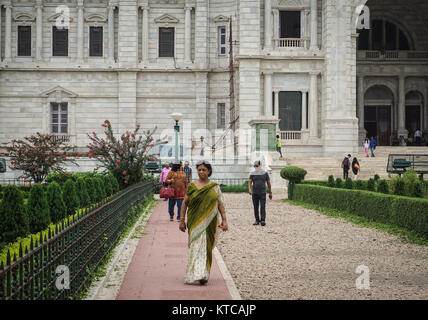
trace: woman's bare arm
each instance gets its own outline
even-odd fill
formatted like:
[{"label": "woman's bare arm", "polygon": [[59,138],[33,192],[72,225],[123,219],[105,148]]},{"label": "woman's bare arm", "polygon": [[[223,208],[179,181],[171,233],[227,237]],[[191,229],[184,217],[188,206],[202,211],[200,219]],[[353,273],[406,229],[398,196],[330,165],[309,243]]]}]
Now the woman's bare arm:
[{"label": "woman's bare arm", "polygon": [[185,232],[186,228],[185,217],[187,212],[188,202],[188,197],[186,194],[182,203],[181,212],[179,228],[182,232]]}]

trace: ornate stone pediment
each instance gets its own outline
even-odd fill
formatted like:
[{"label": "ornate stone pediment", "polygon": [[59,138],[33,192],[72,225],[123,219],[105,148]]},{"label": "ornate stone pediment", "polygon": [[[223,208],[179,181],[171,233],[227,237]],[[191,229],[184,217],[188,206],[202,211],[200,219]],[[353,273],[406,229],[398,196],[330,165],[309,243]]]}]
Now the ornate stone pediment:
[{"label": "ornate stone pediment", "polygon": [[[58,20],[58,18],[62,18],[66,19],[67,18],[67,14],[64,12],[60,12],[58,13],[57,13],[49,17],[48,20],[50,22],[57,22]],[[69,16],[68,17],[69,22],[72,22],[73,20],[73,18]]]},{"label": "ornate stone pediment", "polygon": [[227,17],[223,15],[218,15],[218,16],[214,18],[214,22],[229,22],[229,17]]},{"label": "ornate stone pediment", "polygon": [[31,22],[35,21],[36,18],[35,15],[34,15],[30,13],[22,12],[23,13],[19,13],[15,14],[14,19],[14,21],[21,22]]},{"label": "ornate stone pediment", "polygon": [[41,93],[41,97],[52,97],[56,99],[58,101],[62,101],[63,98],[73,98],[77,97],[77,94],[60,86],[57,86],[53,88]]},{"label": "ornate stone pediment", "polygon": [[86,16],[85,21],[91,23],[103,23],[107,21],[107,19],[104,15],[100,14],[90,14]]},{"label": "ornate stone pediment", "polygon": [[178,23],[179,21],[178,19],[168,14],[165,14],[155,19],[155,22],[158,23],[165,23],[169,24],[174,23]]}]

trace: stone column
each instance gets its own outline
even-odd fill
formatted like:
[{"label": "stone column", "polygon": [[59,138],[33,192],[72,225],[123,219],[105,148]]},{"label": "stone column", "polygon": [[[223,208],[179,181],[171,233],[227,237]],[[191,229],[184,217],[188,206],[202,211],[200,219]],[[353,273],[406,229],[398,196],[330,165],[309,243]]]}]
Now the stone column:
[{"label": "stone column", "polygon": [[273,24],[274,26],[273,37],[277,39],[278,38],[280,37],[279,30],[279,10],[280,9],[276,8],[274,9],[273,10],[273,17],[274,21]]},{"label": "stone column", "polygon": [[12,20],[11,13],[12,7],[10,2],[9,2],[5,4],[6,13],[5,11],[5,15],[6,18],[5,23],[5,61],[10,61],[11,59],[11,26]]},{"label": "stone column", "polygon": [[272,9],[271,0],[265,0],[265,15],[264,36],[264,47],[266,50],[270,50],[272,46],[272,18],[271,20],[272,13]]},{"label": "stone column", "polygon": [[[275,119],[279,119],[279,91],[275,91]],[[279,131],[279,127],[278,125],[277,131]]]},{"label": "stone column", "polygon": [[317,40],[318,30],[317,17],[318,15],[317,0],[311,0],[311,42],[310,49],[313,50],[318,50],[318,38]]},{"label": "stone column", "polygon": [[108,9],[108,47],[109,45],[108,52],[108,56],[110,60],[114,61],[115,44],[114,43],[114,14],[115,6],[109,4]]},{"label": "stone column", "polygon": [[310,136],[313,137],[318,137],[318,90],[317,86],[318,76],[319,72],[311,72],[310,75],[310,80],[309,103],[309,126]]},{"label": "stone column", "polygon": [[306,120],[307,116],[307,91],[302,91],[302,126],[301,131],[303,131],[307,129],[307,124]]},{"label": "stone column", "polygon": [[144,62],[148,62],[149,58],[149,15],[148,17],[149,12],[149,8],[147,5],[143,6],[142,7],[143,12],[142,25],[142,61]]},{"label": "stone column", "polygon": [[398,136],[403,135],[406,139],[408,134],[408,133],[405,127],[405,76],[399,76],[399,82],[398,99],[399,103],[398,106]]},{"label": "stone column", "polygon": [[364,130],[364,77],[362,76],[358,76],[358,110],[359,126],[359,130]]},{"label": "stone column", "polygon": [[1,18],[2,9],[2,5],[0,3],[0,63],[2,60],[2,54],[1,56],[2,48],[2,32],[1,27],[2,23]]},{"label": "stone column", "polygon": [[78,11],[77,32],[77,58],[78,62],[83,60],[83,52],[84,32],[84,27],[83,6],[83,0],[78,0],[77,7]]},{"label": "stone column", "polygon": [[37,14],[36,19],[36,60],[39,61],[43,59],[43,9],[42,4],[43,6],[42,0],[38,0],[37,2],[36,0],[36,10]]},{"label": "stone column", "polygon": [[265,117],[272,117],[272,73],[264,73],[264,113]]},{"label": "stone column", "polygon": [[184,58],[185,62],[191,63],[191,13],[192,7],[186,5],[185,10],[185,39]]}]

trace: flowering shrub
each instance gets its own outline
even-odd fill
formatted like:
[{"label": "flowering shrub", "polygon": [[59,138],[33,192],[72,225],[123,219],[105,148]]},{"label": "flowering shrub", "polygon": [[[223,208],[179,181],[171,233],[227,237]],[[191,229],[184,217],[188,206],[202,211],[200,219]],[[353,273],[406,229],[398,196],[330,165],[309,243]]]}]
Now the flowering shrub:
[{"label": "flowering shrub", "polygon": [[105,168],[114,175],[119,183],[123,187],[139,182],[142,179],[146,162],[152,159],[152,155],[148,154],[151,148],[161,143],[154,140],[153,135],[156,129],[151,132],[150,130],[143,132],[144,136],[136,136],[140,128],[139,124],[133,132],[127,131],[118,139],[114,137],[113,130],[109,121],[106,119],[102,125],[105,129],[106,138],[99,138],[95,132],[88,136],[92,142],[88,145],[89,151],[89,158],[95,158],[101,162],[101,167]]},{"label": "flowering shrub", "polygon": [[63,170],[61,165],[65,162],[68,161],[76,164],[73,159],[68,157],[66,153],[73,148],[61,141],[54,139],[54,135],[50,134],[40,134],[38,131],[36,134],[29,137],[25,137],[24,140],[16,139],[12,140],[10,144],[5,147],[9,153],[11,160],[11,164],[10,169],[15,170],[21,170],[25,173],[21,177],[26,179],[31,178],[35,183],[39,183],[43,182],[47,175],[52,171],[62,172]]}]

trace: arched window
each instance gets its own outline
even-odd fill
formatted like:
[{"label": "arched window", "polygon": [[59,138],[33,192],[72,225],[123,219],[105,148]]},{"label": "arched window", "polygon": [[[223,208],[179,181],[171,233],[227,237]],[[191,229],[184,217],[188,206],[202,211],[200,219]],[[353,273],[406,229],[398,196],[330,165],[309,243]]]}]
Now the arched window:
[{"label": "arched window", "polygon": [[391,50],[411,50],[410,46],[410,42],[405,33],[399,26],[384,19],[375,19],[371,21],[371,29],[365,29],[359,30],[358,46],[358,50],[374,50],[378,51]]}]

